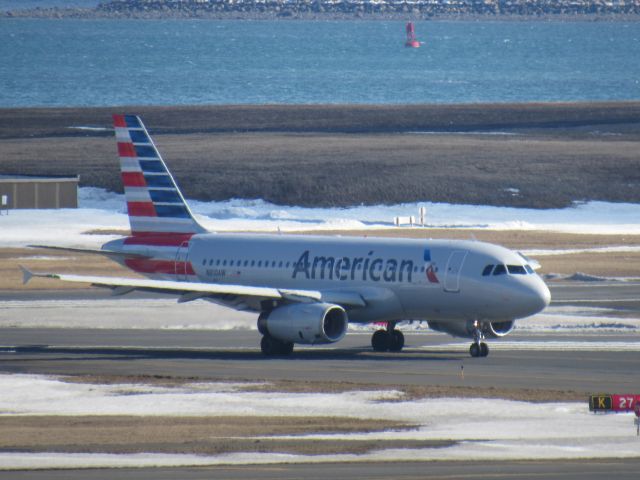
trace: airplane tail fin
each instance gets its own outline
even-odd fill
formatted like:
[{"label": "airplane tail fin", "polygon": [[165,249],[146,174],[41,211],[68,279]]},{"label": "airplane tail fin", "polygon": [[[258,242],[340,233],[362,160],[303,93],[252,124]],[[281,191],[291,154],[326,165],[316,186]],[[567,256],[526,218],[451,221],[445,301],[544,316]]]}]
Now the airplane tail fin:
[{"label": "airplane tail fin", "polygon": [[140,237],[146,236],[184,235],[207,232],[204,228],[196,221],[146,129],[139,117],[134,115],[113,115],[113,119],[121,168],[121,172],[132,235]]}]

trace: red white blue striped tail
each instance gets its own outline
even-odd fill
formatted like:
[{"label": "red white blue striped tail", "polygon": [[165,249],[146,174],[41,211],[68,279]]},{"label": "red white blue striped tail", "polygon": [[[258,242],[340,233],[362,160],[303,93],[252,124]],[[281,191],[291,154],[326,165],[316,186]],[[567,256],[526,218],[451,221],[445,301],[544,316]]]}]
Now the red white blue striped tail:
[{"label": "red white blue striped tail", "polygon": [[181,193],[139,117],[134,115],[113,115],[114,125],[120,161],[122,178],[132,234],[140,237],[151,236],[155,237],[169,235],[183,236],[187,234],[203,233],[207,232],[194,218]]}]

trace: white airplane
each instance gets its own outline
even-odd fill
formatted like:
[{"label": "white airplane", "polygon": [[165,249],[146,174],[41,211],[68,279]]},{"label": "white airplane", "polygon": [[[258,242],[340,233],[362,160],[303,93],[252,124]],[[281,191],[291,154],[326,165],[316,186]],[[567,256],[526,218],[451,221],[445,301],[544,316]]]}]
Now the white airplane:
[{"label": "white airplane", "polygon": [[109,242],[93,252],[104,254],[148,278],[140,279],[31,272],[23,268],[25,283],[35,276],[110,288],[116,296],[137,290],[177,294],[179,303],[202,299],[237,309],[257,312],[262,352],[266,355],[291,354],[294,344],[321,344],[337,342],[345,336],[349,323],[380,323],[387,326],[373,333],[371,341],[374,350],[398,352],[404,347],[404,335],[395,326],[404,319],[425,319],[432,329],[471,339],[470,354],[475,357],[489,355],[484,338],[502,337],[512,330],[516,320],[541,312],[550,303],[550,292],[525,256],[497,245],[475,241],[389,239],[253,234],[222,234],[208,232],[196,221],[140,118],[132,115],[114,115],[114,124],[131,230],[131,236]]}]

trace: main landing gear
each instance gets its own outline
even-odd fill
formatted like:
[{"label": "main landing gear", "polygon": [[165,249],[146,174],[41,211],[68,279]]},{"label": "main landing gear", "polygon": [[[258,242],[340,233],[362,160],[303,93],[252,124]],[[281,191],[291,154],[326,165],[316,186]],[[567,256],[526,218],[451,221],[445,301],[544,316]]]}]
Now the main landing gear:
[{"label": "main landing gear", "polygon": [[372,335],[371,343],[374,351],[379,352],[383,352],[387,351],[394,352],[399,352],[403,349],[405,341],[403,333],[399,330],[395,329],[395,323],[389,323],[386,330],[378,330]]},{"label": "main landing gear", "polygon": [[469,350],[472,357],[487,357],[489,353],[489,349],[486,343],[483,342],[484,338],[484,334],[478,321],[475,321],[473,325],[473,333],[474,343],[472,343]]},{"label": "main landing gear", "polygon": [[291,342],[287,342],[279,340],[273,337],[266,333],[261,340],[261,350],[263,354],[267,356],[282,355],[290,355],[293,351],[295,345]]}]

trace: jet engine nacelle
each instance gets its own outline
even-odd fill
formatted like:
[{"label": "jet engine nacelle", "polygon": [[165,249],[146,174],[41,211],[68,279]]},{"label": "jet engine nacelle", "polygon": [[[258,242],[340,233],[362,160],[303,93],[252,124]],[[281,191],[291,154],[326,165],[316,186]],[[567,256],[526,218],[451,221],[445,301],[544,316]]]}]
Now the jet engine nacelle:
[{"label": "jet engine nacelle", "polygon": [[303,303],[280,306],[269,312],[263,312],[258,319],[258,330],[264,335],[268,334],[281,341],[302,344],[316,344],[333,343],[342,339],[346,333],[348,325],[348,317],[346,311],[338,305],[322,303]]},{"label": "jet engine nacelle", "polygon": [[[446,322],[428,321],[428,324],[431,329],[449,334],[453,336],[467,338],[473,338],[473,321],[461,322]],[[485,338],[495,338],[502,337],[510,333],[516,324],[513,320],[507,321],[481,322],[481,328]]]}]

